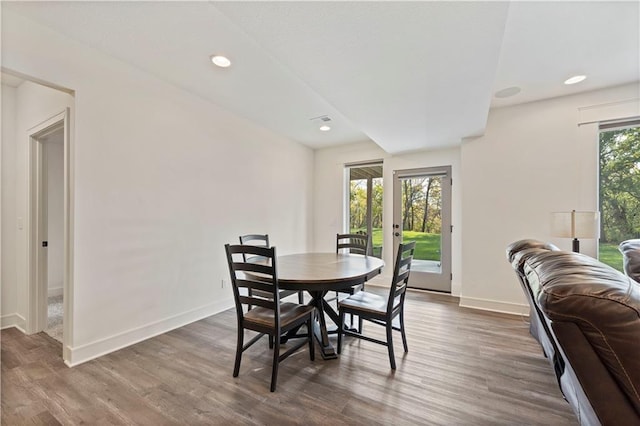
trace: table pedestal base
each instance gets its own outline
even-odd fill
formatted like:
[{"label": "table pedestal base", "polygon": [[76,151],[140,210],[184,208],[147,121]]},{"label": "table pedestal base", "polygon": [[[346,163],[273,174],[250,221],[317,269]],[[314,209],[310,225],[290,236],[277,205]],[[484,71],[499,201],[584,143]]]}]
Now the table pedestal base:
[{"label": "table pedestal base", "polygon": [[[339,315],[325,299],[326,291],[314,291],[309,293],[313,299],[307,304],[315,307],[317,316],[313,326],[313,330],[314,336],[320,347],[320,354],[324,360],[335,359],[338,357],[335,349],[329,339],[329,334],[334,334],[338,333],[338,328],[331,330],[327,329],[325,314],[337,325],[339,325]],[[290,331],[285,335],[281,336],[281,343],[285,343],[289,338],[303,337],[307,334],[299,334],[299,327]],[[351,323],[349,330],[358,331]]]},{"label": "table pedestal base", "polygon": [[335,349],[329,340],[328,332],[325,317],[325,313],[337,324],[339,324],[339,317],[330,305],[325,301],[324,297],[327,291],[315,291],[313,292],[309,292],[312,298],[309,305],[313,305],[316,308],[318,321],[314,324],[314,334],[320,346],[321,355],[323,359],[337,359],[337,354]]}]

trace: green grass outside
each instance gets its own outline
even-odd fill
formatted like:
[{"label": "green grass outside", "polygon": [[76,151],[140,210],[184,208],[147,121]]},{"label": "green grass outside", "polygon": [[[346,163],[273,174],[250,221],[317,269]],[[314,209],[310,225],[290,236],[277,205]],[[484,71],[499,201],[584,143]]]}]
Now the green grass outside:
[{"label": "green grass outside", "polygon": [[440,234],[434,234],[410,231],[403,231],[403,241],[416,241],[416,248],[414,254],[414,259],[425,260],[431,260],[440,261]]},{"label": "green grass outside", "polygon": [[[425,260],[431,260],[440,261],[440,234],[434,234],[410,231],[403,231],[403,241],[416,241],[416,249],[414,253],[414,259]],[[374,228],[372,231],[372,242],[374,249],[374,254],[378,254],[376,248],[382,246],[383,240],[383,232],[381,228]],[[351,232],[356,232],[360,230],[356,229]]]},{"label": "green grass outside", "polygon": [[623,272],[623,260],[622,255],[618,249],[618,244],[614,243],[602,243],[602,241],[599,245],[599,260],[604,263],[611,266],[619,271]]},{"label": "green grass outside", "polygon": [[[440,261],[440,234],[433,234],[409,231],[403,231],[403,241],[416,241],[416,246],[415,259]],[[599,260],[604,263],[611,266],[619,271],[623,272],[623,262],[622,255],[618,249],[618,244],[614,243],[599,243]],[[383,233],[381,228],[374,228],[372,234],[372,242],[374,249],[382,246],[383,238]]]},{"label": "green grass outside", "polygon": [[[403,241],[416,241],[416,249],[414,258],[424,260],[440,260],[440,234],[433,234],[409,231],[403,231]],[[599,260],[604,263],[611,266],[619,271],[623,272],[623,262],[622,255],[618,249],[618,244],[614,243],[599,243]],[[383,233],[381,228],[374,228],[372,234],[372,243],[374,248],[382,246],[383,238]],[[353,230],[354,233],[359,230]]]},{"label": "green grass outside", "polygon": [[[402,237],[404,241],[416,241],[415,259],[430,260],[440,260],[440,234],[429,234],[424,232],[402,231]],[[618,249],[618,244],[614,243],[600,243],[600,253],[597,255],[600,261],[616,269],[623,273],[622,260],[622,254]],[[382,243],[382,228],[374,228],[371,237],[374,249],[374,254],[378,254]],[[352,232],[361,231],[365,230],[354,229]]]}]

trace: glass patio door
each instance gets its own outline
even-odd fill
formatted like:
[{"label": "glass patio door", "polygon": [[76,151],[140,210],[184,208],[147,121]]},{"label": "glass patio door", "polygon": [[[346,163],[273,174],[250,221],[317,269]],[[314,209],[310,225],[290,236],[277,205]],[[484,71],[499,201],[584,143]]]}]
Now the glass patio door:
[{"label": "glass patio door", "polygon": [[451,293],[451,166],[401,170],[394,171],[394,212],[393,231],[394,250],[397,251],[398,244],[404,241],[416,241],[416,245],[409,283],[410,287]]}]

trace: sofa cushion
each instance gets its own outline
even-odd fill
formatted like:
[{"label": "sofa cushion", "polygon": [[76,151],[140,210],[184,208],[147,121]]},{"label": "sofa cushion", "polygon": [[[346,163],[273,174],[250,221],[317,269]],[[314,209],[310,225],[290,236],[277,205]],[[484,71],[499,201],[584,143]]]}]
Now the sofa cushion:
[{"label": "sofa cushion", "polygon": [[640,414],[640,286],[628,277],[608,266],[592,258],[582,254],[560,251],[548,251],[534,254],[525,261],[524,270],[534,296],[535,303],[551,322],[570,322],[577,325],[593,349],[598,355],[636,410]]},{"label": "sofa cushion", "polygon": [[619,251],[623,254],[624,267],[625,273],[637,282],[640,283],[640,239],[634,239],[622,242],[619,246]]}]

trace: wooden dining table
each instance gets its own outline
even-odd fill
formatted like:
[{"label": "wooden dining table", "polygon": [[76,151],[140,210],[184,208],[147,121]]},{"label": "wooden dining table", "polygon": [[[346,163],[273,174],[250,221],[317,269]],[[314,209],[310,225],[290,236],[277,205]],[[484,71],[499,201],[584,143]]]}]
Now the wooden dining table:
[{"label": "wooden dining table", "polygon": [[302,253],[281,256],[277,256],[277,269],[279,288],[288,290],[305,291],[310,294],[311,298],[309,304],[316,307],[318,320],[313,331],[320,345],[321,354],[324,359],[330,359],[337,358],[335,349],[329,340],[325,314],[337,325],[339,324],[339,315],[324,297],[327,292],[345,289],[355,285],[363,284],[380,273],[385,264],[380,258],[355,254],[321,253]]}]

